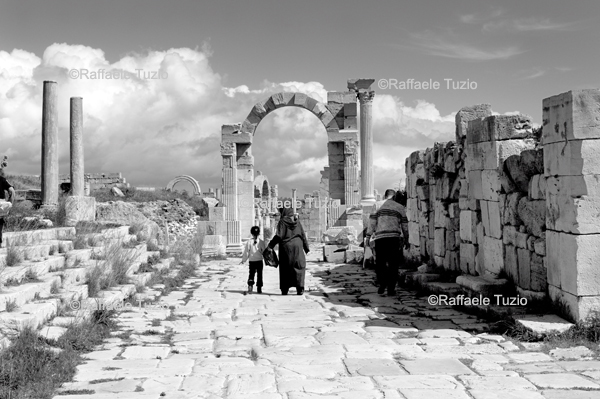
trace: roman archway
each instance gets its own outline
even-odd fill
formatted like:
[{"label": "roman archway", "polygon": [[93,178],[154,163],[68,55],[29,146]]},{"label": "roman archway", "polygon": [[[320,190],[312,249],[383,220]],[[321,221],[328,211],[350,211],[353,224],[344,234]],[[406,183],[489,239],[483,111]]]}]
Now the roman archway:
[{"label": "roman archway", "polygon": [[180,175],[182,176],[178,176],[169,182],[166,188],[167,190],[172,191],[175,185],[176,184],[182,181],[188,182],[192,184],[194,192],[194,195],[201,195],[201,191],[200,186],[197,180],[190,176],[186,175]]},{"label": "roman archway", "polygon": [[275,94],[255,105],[242,123],[222,126],[221,154],[223,161],[222,177],[223,181],[223,200],[225,209],[225,220],[232,223],[227,236],[228,252],[237,252],[241,250],[241,234],[246,235],[254,221],[254,159],[251,151],[252,139],[258,125],[270,113],[282,107],[298,107],[308,110],[318,118],[327,131],[328,172],[329,176],[328,195],[331,200],[339,200],[343,207],[340,211],[340,218],[343,217],[345,208],[358,205],[360,200],[360,188],[358,164],[359,140],[357,121],[357,97],[362,100],[361,94],[367,91],[371,94],[370,85],[374,80],[349,80],[347,92],[327,92],[327,105],[303,93],[285,92]]}]

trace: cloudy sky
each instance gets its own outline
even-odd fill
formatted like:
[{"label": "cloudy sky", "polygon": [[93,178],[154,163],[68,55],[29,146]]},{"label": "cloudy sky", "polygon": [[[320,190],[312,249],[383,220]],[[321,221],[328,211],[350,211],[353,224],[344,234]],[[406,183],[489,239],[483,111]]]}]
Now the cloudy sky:
[{"label": "cloudy sky", "polygon": [[[9,173],[40,174],[42,82],[51,79],[59,83],[60,173],[68,173],[68,97],[83,96],[86,172],[120,172],[134,185],[165,186],[171,178],[183,174],[193,175],[204,189],[221,185],[221,168],[219,148],[221,124],[241,122],[254,104],[279,91],[301,91],[326,101],[326,91],[345,91],[347,78],[384,79],[374,99],[374,158],[377,190],[397,185],[404,172],[404,160],[411,152],[454,137],[454,113],[463,106],[489,102],[497,113],[520,111],[540,123],[542,99],[571,89],[597,87],[600,2],[596,0],[561,1],[549,0],[474,0],[401,2],[397,0],[244,1],[112,0],[85,2],[74,0],[0,0],[0,155],[9,155]],[[254,138],[255,169],[267,175],[284,196],[294,187],[302,193],[317,189],[321,170],[326,164],[326,136],[324,127],[306,110],[283,108],[271,114],[260,123]],[[395,80],[440,81],[439,90],[419,90],[384,87]],[[80,71],[102,71],[128,71],[130,79],[99,79],[73,78]],[[471,82],[469,90],[447,88],[447,80]],[[153,72],[160,72],[162,79],[151,79]]]}]

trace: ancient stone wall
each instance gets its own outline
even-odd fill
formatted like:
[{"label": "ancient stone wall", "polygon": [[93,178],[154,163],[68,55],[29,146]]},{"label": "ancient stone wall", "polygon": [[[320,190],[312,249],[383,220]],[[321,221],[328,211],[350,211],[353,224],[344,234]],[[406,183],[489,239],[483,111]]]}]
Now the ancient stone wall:
[{"label": "ancient stone wall", "polygon": [[529,117],[522,115],[492,115],[488,104],[461,109],[456,116],[456,141],[435,144],[433,148],[414,152],[406,160],[410,255],[413,259],[490,280],[506,279],[514,284],[522,296],[541,299],[547,296],[569,310],[573,319],[581,320],[600,305],[600,274],[597,263],[600,258],[600,183],[600,106],[600,90],[579,90],[554,96],[543,100],[543,129],[534,129]]},{"label": "ancient stone wall", "polygon": [[[131,186],[126,181],[126,180],[121,173],[88,173],[84,174],[85,185],[89,184],[89,188],[91,191],[99,189],[116,187],[119,188],[128,188]],[[70,183],[70,175],[59,175],[59,183]]]}]

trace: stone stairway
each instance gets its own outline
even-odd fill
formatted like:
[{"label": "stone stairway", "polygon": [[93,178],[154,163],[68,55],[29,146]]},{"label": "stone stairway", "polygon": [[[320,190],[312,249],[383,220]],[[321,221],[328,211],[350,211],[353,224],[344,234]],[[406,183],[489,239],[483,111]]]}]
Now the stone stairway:
[{"label": "stone stairway", "polygon": [[[9,336],[26,327],[41,328],[41,334],[50,338],[58,338],[69,323],[84,319],[102,304],[106,308],[116,308],[128,297],[145,298],[144,294],[138,293],[137,286],[145,286],[156,271],[170,267],[173,259],[162,259],[152,266],[154,271],[137,273],[141,265],[152,257],[156,260],[161,253],[157,251],[147,251],[146,243],[137,243],[137,236],[129,234],[129,226],[107,228],[93,233],[78,233],[74,227],[63,227],[21,232],[8,232],[3,234],[3,242],[0,248],[0,346],[10,345]],[[105,274],[111,267],[107,258],[111,256],[111,251],[119,251],[129,266],[126,273],[131,283],[116,286],[99,292],[95,298],[88,297],[88,272],[99,267]],[[83,249],[75,249],[75,242],[85,242],[88,247]]]}]

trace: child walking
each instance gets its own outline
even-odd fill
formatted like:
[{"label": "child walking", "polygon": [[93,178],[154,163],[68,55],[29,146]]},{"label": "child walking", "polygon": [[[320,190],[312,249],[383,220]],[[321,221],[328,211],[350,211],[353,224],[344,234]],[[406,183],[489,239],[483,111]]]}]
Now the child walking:
[{"label": "child walking", "polygon": [[266,245],[264,241],[258,237],[260,233],[260,228],[257,226],[253,226],[250,231],[253,239],[248,240],[245,245],[241,263],[239,264],[243,264],[249,259],[249,266],[248,289],[247,293],[250,294],[253,290],[255,273],[258,275],[256,280],[257,293],[262,293],[263,279],[263,252],[266,248]]}]

